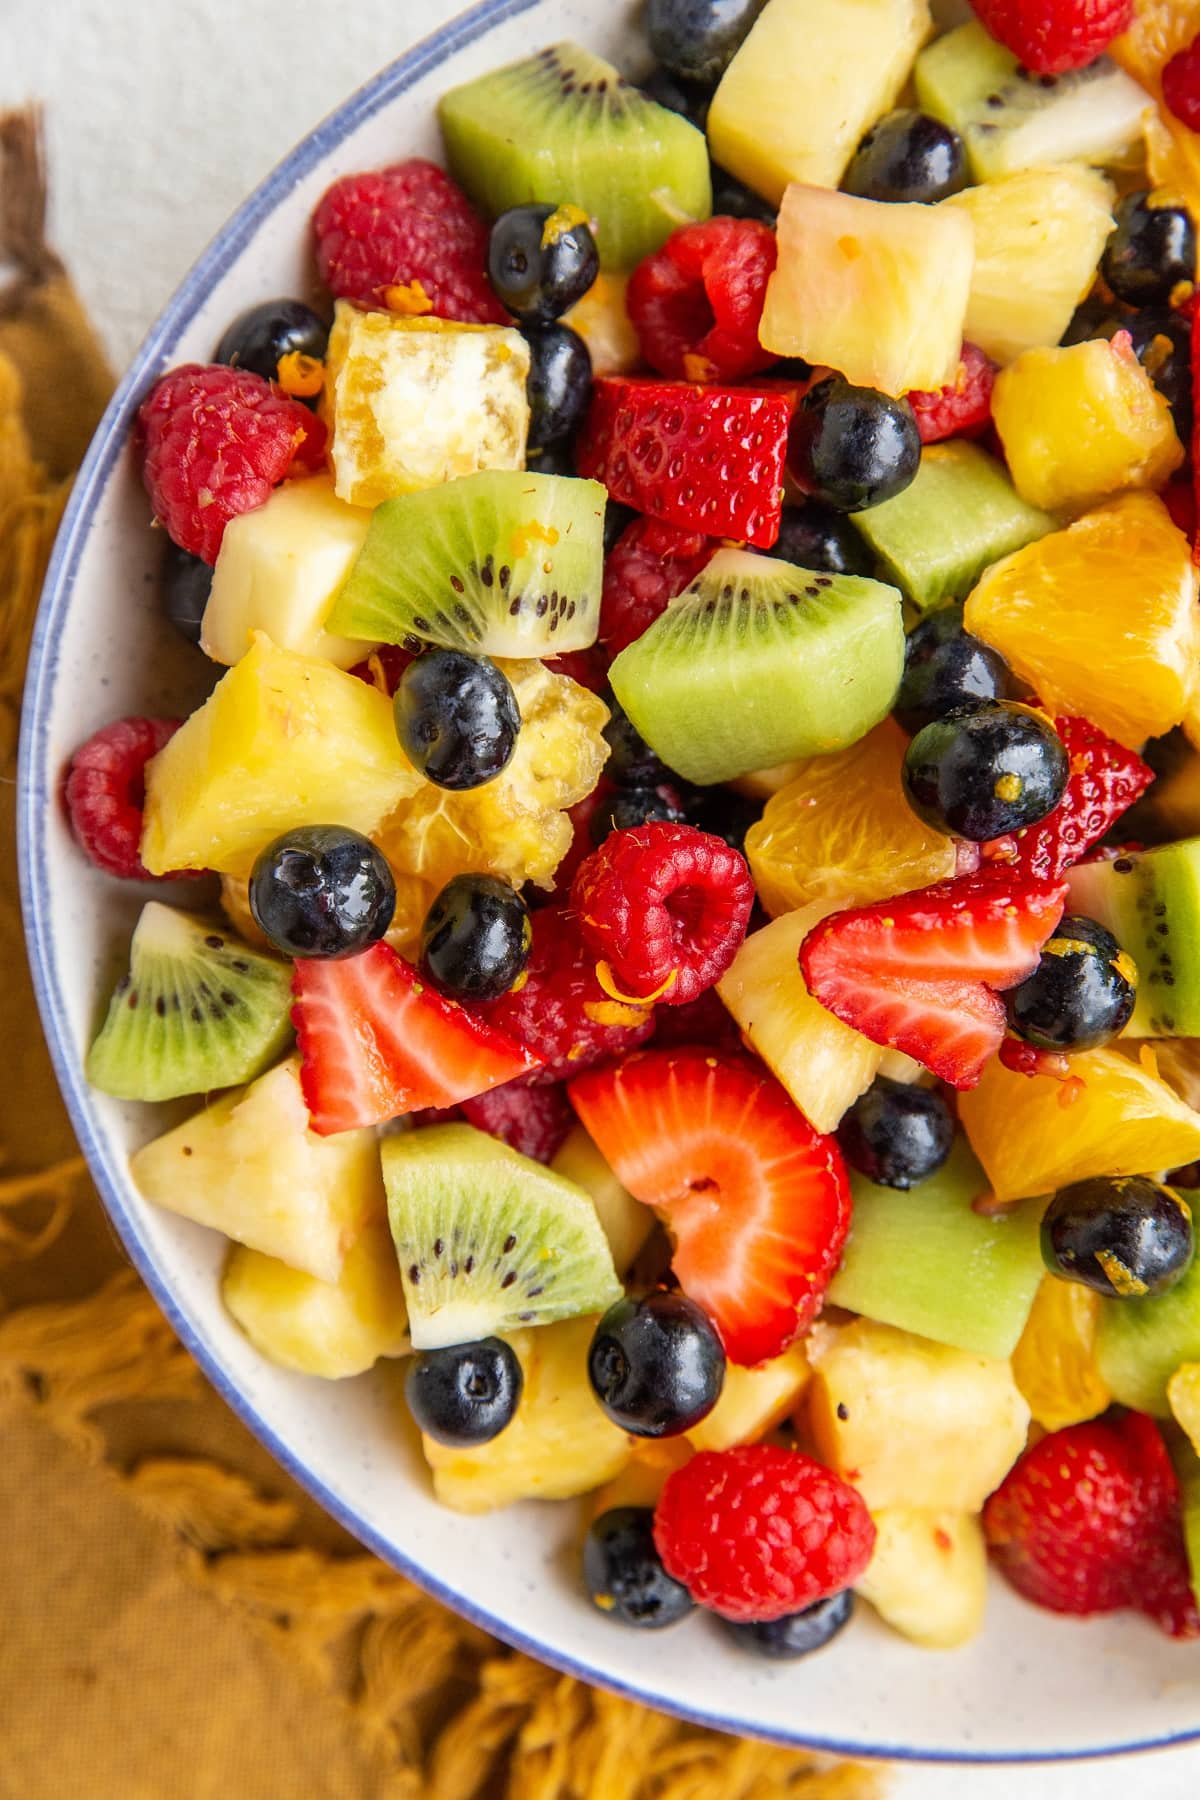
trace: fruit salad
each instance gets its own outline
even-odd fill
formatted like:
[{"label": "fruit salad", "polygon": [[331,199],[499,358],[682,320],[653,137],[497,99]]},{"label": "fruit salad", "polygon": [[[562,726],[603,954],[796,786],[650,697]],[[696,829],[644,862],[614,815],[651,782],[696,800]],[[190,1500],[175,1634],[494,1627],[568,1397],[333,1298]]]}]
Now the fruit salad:
[{"label": "fruit salad", "polygon": [[390,1381],[417,1428],[440,1503],[469,1514],[534,1497],[581,1503],[578,1596],[622,1628],[660,1629],[702,1609],[748,1654],[797,1659],[832,1641],[860,1603],[919,1646],[958,1646],[981,1628],[991,1564],[1028,1602],[1065,1614],[1136,1610],[1178,1640],[1200,1636],[1200,1278],[1190,1197],[1200,1184],[1200,628],[1193,394],[1200,156],[1200,18],[1166,0],[975,0],[975,16],[938,35],[923,0],[648,0],[641,85],[575,42],[557,43],[442,95],[442,157],[342,175],[314,209],[312,291],[260,303],[229,324],[209,362],[169,370],[145,394],[132,447],[164,546],[162,604],[211,680],[190,718],[119,718],[75,751],[64,799],[82,855],[149,895],[86,1059],[93,1086],[123,1102],[194,1101],[131,1158],[140,1195],[228,1238],[223,1303],[261,1356],[310,1379]]}]

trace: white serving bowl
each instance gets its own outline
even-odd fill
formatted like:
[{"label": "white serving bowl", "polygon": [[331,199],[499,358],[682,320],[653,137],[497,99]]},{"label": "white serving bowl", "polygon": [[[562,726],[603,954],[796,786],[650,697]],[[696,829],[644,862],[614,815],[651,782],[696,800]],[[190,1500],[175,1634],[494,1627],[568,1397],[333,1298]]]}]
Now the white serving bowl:
[{"label": "white serving bowl", "polygon": [[19,852],[28,943],[43,1023],[78,1137],[126,1249],[175,1329],[220,1392],[282,1464],[358,1539],[466,1617],[534,1656],[580,1677],[715,1728],[863,1756],[992,1761],[1090,1756],[1200,1739],[1200,1645],[1175,1646],[1136,1616],[1086,1622],[1058,1619],[1026,1605],[996,1580],[985,1635],[953,1654],[918,1650],[882,1626],[865,1605],[835,1648],[800,1665],[771,1666],[735,1650],[711,1622],[696,1616],[664,1636],[624,1630],[588,1606],[576,1578],[576,1508],[530,1503],[468,1522],[436,1505],[417,1447],[401,1425],[393,1372],[332,1385],[287,1373],[261,1359],[223,1311],[217,1286],[224,1245],[216,1235],[144,1204],[128,1179],[128,1153],[162,1127],[162,1111],[117,1103],[89,1090],[80,1065],[146,890],[93,872],[72,844],[59,800],[61,773],[74,746],[115,715],[185,713],[206,690],[206,668],[162,619],[157,588],[161,538],[154,536],[128,440],[137,403],[163,369],[209,356],[224,324],[251,301],[308,290],[308,217],[317,198],[334,177],[416,153],[439,154],[433,106],[443,89],[568,35],[623,63],[641,61],[634,5],[578,0],[484,0],[380,74],[302,142],[235,215],[194,268],[147,338],[106,413],[80,473],[49,572],[31,655],[21,747]]}]

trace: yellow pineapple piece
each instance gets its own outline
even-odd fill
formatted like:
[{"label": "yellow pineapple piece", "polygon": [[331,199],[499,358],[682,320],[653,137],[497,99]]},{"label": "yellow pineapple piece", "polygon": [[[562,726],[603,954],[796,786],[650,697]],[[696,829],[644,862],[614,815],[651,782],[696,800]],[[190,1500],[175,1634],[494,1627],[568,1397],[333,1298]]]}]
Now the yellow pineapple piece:
[{"label": "yellow pineapple piece", "polygon": [[1156,495],[1135,492],[1120,498],[1001,560],[986,572],[965,603],[966,629],[996,647],[1051,712],[1082,715],[1128,746],[1139,748],[1148,737],[1163,735],[1185,717],[1200,656],[1200,616],[1196,607],[1197,579],[1188,542]]},{"label": "yellow pineapple piece", "polygon": [[331,1380],[349,1377],[368,1371],[380,1357],[399,1356],[408,1350],[407,1319],[401,1278],[391,1235],[384,1224],[369,1226],[347,1252],[337,1281],[323,1281],[245,1246],[233,1247],[222,1278],[223,1302],[249,1339],[265,1357],[283,1367]]},{"label": "yellow pineapple piece", "polygon": [[617,1273],[624,1276],[654,1228],[657,1217],[651,1208],[634,1199],[620,1182],[583,1126],[576,1123],[551,1162],[552,1170],[585,1190],[591,1198],[608,1241]]},{"label": "yellow pineapple piece", "polygon": [[1102,1296],[1081,1284],[1047,1275],[1041,1281],[1031,1312],[1012,1359],[1014,1378],[1029,1405],[1035,1422],[1050,1432],[1095,1417],[1106,1409],[1112,1397],[1098,1370],[1096,1343]]},{"label": "yellow pineapple piece", "polygon": [[250,649],[147,767],[142,859],[151,874],[178,869],[209,869],[245,878],[260,850],[290,826],[335,822],[369,835],[399,803],[424,785],[400,751],[389,702],[372,687],[326,662],[283,650],[258,633]]},{"label": "yellow pineapple piece", "polygon": [[694,1450],[721,1450],[760,1439],[791,1415],[808,1385],[811,1371],[803,1344],[796,1344],[775,1358],[752,1369],[728,1363],[721,1395],[714,1410],[686,1434]]},{"label": "yellow pineapple piece", "polygon": [[595,1519],[610,1510],[622,1507],[654,1508],[669,1475],[688,1462],[695,1453],[694,1447],[686,1436],[658,1440],[636,1439],[633,1443],[630,1461],[616,1477],[592,1495],[587,1506],[588,1518]]},{"label": "yellow pineapple piece", "polygon": [[871,1561],[855,1585],[857,1596],[868,1601],[892,1628],[921,1647],[950,1650],[972,1640],[983,1627],[987,1592],[987,1551],[980,1520],[975,1514],[891,1507],[872,1513],[877,1535]]},{"label": "yellow pineapple piece", "polygon": [[1200,1362],[1182,1364],[1167,1382],[1167,1395],[1172,1413],[1188,1437],[1196,1453],[1200,1456]]},{"label": "yellow pineapple piece", "polygon": [[584,339],[590,353],[594,375],[624,374],[641,365],[640,343],[627,311],[626,298],[629,276],[614,272],[600,274],[583,298],[564,316],[562,323],[573,329]]},{"label": "yellow pineapple piece", "polygon": [[1175,432],[1169,405],[1140,363],[1126,338],[1095,340],[1068,346],[1027,351],[998,375],[993,395],[993,415],[1014,483],[1024,499],[1043,509],[1079,512],[1127,488],[1158,488],[1183,461],[1184,451]]}]

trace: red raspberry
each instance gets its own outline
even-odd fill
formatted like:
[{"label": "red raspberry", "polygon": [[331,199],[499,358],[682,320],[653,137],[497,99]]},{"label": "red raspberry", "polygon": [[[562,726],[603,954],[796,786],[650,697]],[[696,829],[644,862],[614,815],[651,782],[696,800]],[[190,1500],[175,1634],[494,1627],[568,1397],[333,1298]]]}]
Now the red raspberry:
[{"label": "red raspberry", "polygon": [[653,1031],[653,1014],[614,1001],[597,983],[594,956],[585,944],[573,915],[564,906],[542,908],[532,916],[532,945],[522,984],[480,1010],[492,1025],[542,1058],[543,1065],[534,1078],[539,1084],[556,1082],[627,1053],[646,1041]]},{"label": "red raspberry", "polygon": [[654,822],[633,829],[613,831],[578,868],[570,899],[585,939],[597,957],[607,960],[617,987],[637,999],[660,1000],[663,1005],[683,1005],[697,998],[726,972],[744,938],[754,900],[754,886],[744,857],[719,838],[685,824]]},{"label": "red raspberry", "polygon": [[[322,278],[335,297],[349,299],[366,308],[394,308],[411,313],[427,313],[464,323],[505,324],[511,322],[488,284],[486,273],[488,230],[454,180],[429,161],[413,159],[386,169],[344,176],[325,193],[314,214],[318,266]],[[403,295],[388,295],[392,288],[409,290]]]},{"label": "red raspberry", "polygon": [[1070,773],[1061,803],[1039,823],[983,845],[984,860],[1037,881],[1056,881],[1104,835],[1154,781],[1153,771],[1139,757],[1085,719],[1065,715],[1054,720],[1055,728],[1069,756]]},{"label": "red raspberry", "polygon": [[951,437],[974,436],[985,429],[991,419],[992,395],[996,373],[995,365],[974,345],[964,342],[957,374],[953,382],[936,391],[910,391],[906,397],[913,410],[922,444],[934,443]]},{"label": "red raspberry", "polygon": [[533,1085],[522,1077],[463,1102],[461,1110],[470,1124],[492,1135],[522,1154],[546,1165],[552,1160],[575,1122],[575,1116],[567,1100],[564,1086],[560,1083]]},{"label": "red raspberry", "polygon": [[720,1452],[702,1451],[668,1477],[655,1511],[654,1540],[667,1573],[684,1584],[697,1602],[736,1622],[770,1621],[801,1610],[850,1586],[866,1568],[875,1544],[875,1526],[859,1493],[834,1473],[802,1453],[756,1442]]},{"label": "red raspberry", "polygon": [[611,657],[637,639],[664,611],[669,601],[684,591],[707,564],[718,547],[718,540],[652,519],[640,518],[631,523],[615,544],[605,562],[599,636]]},{"label": "red raspberry", "polygon": [[1189,45],[1172,56],[1162,70],[1161,85],[1164,102],[1171,113],[1192,131],[1200,131],[1200,37],[1196,37]]},{"label": "red raspberry", "polygon": [[1130,23],[1133,11],[1133,0],[970,0],[974,10],[988,32],[1013,54],[1028,71],[1040,75],[1054,75],[1082,68],[1094,61]]},{"label": "red raspberry", "polygon": [[138,427],[144,452],[143,479],[157,518],[178,546],[214,565],[226,525],[232,518],[261,507],[298,462],[311,470],[324,460],[325,425],[309,409],[251,371],[219,365],[182,365],[159,380],[138,411]]},{"label": "red raspberry", "polygon": [[581,650],[565,653],[551,659],[545,659],[547,668],[553,673],[564,676],[594,693],[602,694],[607,686],[607,663],[603,652],[596,646]]},{"label": "red raspberry", "polygon": [[656,1048],[695,1046],[726,1052],[737,1051],[743,1047],[740,1030],[714,987],[706,990],[693,1001],[683,1005],[655,1007],[654,1044]]},{"label": "red raspberry", "polygon": [[629,282],[625,303],[646,363],[665,376],[699,382],[734,381],[771,367],[778,359],[760,346],[758,334],[768,280],[775,267],[777,250],[774,230],[756,220],[716,217],[706,222],[686,225],[674,232],[660,250],[637,266]]},{"label": "red raspberry", "polygon": [[[92,736],[72,756],[65,783],[65,798],[73,834],[90,861],[105,872],[124,879],[155,880],[142,865],[139,853],[143,816],[145,766],[179,728],[181,720],[132,717],[115,721]],[[185,878],[194,872],[185,871],[164,879]]]}]

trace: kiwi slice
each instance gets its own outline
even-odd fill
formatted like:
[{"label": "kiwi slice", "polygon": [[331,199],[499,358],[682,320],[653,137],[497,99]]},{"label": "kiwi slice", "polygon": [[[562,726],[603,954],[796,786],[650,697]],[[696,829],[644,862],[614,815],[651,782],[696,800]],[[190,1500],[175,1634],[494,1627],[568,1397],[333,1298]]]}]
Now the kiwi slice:
[{"label": "kiwi slice", "polygon": [[1170,1415],[1166,1384],[1181,1364],[1200,1361],[1200,1257],[1196,1258],[1176,1286],[1156,1297],[1103,1299],[1095,1348],[1100,1376],[1117,1402],[1164,1419]]},{"label": "kiwi slice", "polygon": [[1145,92],[1109,58],[1101,57],[1079,71],[1053,76],[1031,74],[975,20],[940,37],[919,55],[914,72],[917,97],[922,108],[961,133],[975,181],[983,182],[1022,170],[1075,161],[1103,164],[1122,159],[1140,137],[1143,117],[1151,102]]},{"label": "kiwi slice", "polygon": [[400,1266],[413,1348],[424,1350],[476,1340],[515,1329],[605,1310],[621,1293],[608,1243],[591,1199],[582,1189],[469,1125],[457,1124],[421,1128],[387,1138],[381,1150],[391,1229]]},{"label": "kiwi slice", "polygon": [[891,586],[867,578],[807,571],[771,557],[724,549],[641,637],[619,654],[609,670],[613,692],[638,731],[668,766],[689,781],[706,786],[785,762],[839,750],[858,740],[888,713],[896,696],[905,656],[900,594]]},{"label": "kiwi slice", "polygon": [[218,1089],[251,1080],[277,1059],[290,1042],[291,968],[246,946],[223,927],[152,901],[143,909],[132,939],[129,971],[118,981],[103,1025],[88,1054],[85,1073],[99,1090],[124,1100],[156,1101]]},{"label": "kiwi slice", "polygon": [[1137,1004],[1124,1035],[1135,1038],[1174,1036],[1188,1038],[1200,1036],[1200,960],[1196,957],[1200,935],[1200,836],[1140,852],[1124,852],[1114,860],[1081,865],[1070,871],[1070,911],[1094,918],[1109,929],[1137,966]]},{"label": "kiwi slice", "polygon": [[572,42],[563,42],[444,94],[437,110],[452,174],[484,211],[494,216],[523,203],[575,204],[592,219],[603,267],[627,270],[658,249],[679,223],[709,217],[713,200],[705,136],[679,115],[664,108],[624,80],[615,67]]},{"label": "kiwi slice", "polygon": [[560,654],[589,647],[596,639],[603,574],[603,537],[606,491],[599,482],[553,475],[488,471],[385,501],[374,510],[363,547],[329,617],[328,629],[352,638],[399,643],[411,638],[477,654],[516,659]]}]

